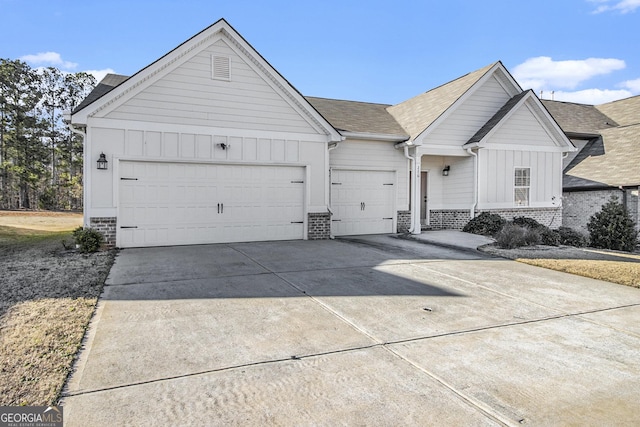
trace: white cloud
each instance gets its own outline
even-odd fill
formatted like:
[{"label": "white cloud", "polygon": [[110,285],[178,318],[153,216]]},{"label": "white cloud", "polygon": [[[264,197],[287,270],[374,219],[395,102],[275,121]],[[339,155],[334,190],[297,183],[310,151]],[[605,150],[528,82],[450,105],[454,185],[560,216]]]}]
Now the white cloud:
[{"label": "white cloud", "polygon": [[60,54],[56,52],[43,52],[36,54],[32,54],[23,56],[19,59],[33,65],[40,66],[54,66],[59,67],[66,70],[72,70],[76,68],[79,64],[72,62],[63,60]]},{"label": "white cloud", "polygon": [[107,69],[99,70],[89,70],[83,71],[89,74],[91,74],[96,78],[96,82],[100,82],[106,75],[111,73],[115,73],[114,69],[108,68]]},{"label": "white cloud", "polygon": [[597,105],[629,97],[633,95],[631,91],[622,89],[618,90],[600,89],[587,89],[571,92],[559,91],[555,91],[552,95],[551,91],[547,91],[543,92],[542,97],[544,99],[553,99],[557,101],[562,101],[593,105]]},{"label": "white cloud", "polygon": [[573,60],[555,61],[550,57],[543,56],[526,59],[527,60],[513,68],[513,77],[525,88],[531,88],[537,91],[545,89],[574,89],[583,82],[593,77],[608,74],[617,70],[623,69],[627,66],[623,60],[611,58],[589,58],[582,60]]},{"label": "white cloud", "polygon": [[640,78],[638,78],[639,79],[625,81],[619,86],[626,88],[635,93],[640,93]]},{"label": "white cloud", "polygon": [[615,1],[607,0],[590,0],[590,2],[595,3],[599,5],[592,13],[597,14],[609,11],[618,11],[623,14],[633,12],[640,7],[640,0],[613,0]]}]

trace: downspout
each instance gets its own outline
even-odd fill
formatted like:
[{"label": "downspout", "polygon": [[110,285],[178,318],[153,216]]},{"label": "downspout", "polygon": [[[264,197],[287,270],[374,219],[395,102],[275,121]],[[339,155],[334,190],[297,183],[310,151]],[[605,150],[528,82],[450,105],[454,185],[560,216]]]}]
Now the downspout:
[{"label": "downspout", "polygon": [[467,153],[474,157],[474,183],[473,188],[474,190],[473,203],[470,210],[470,217],[472,220],[475,216],[475,212],[477,207],[478,201],[478,157],[477,153],[470,148],[466,148]]},{"label": "downspout", "polygon": [[[329,159],[330,155],[328,154],[327,157],[327,167],[329,174],[329,178],[327,186],[328,196],[329,202],[327,205],[327,209],[330,215],[330,221],[329,228],[330,232],[329,239],[335,239],[335,237],[332,233],[331,218],[334,214],[331,208],[331,174],[330,161]],[[328,145],[328,153],[333,150],[339,147],[340,142],[336,142],[332,145]]]},{"label": "downspout", "polygon": [[416,159],[416,155],[412,156],[409,153],[409,146],[405,144],[404,149],[404,154],[406,158],[410,160],[410,169],[414,178],[410,182],[410,197],[411,201],[410,218],[410,226],[408,230],[410,234],[420,234],[421,230],[420,228],[416,233],[416,210],[418,205],[416,199],[417,199],[415,195],[416,181],[419,177],[417,176]]}]

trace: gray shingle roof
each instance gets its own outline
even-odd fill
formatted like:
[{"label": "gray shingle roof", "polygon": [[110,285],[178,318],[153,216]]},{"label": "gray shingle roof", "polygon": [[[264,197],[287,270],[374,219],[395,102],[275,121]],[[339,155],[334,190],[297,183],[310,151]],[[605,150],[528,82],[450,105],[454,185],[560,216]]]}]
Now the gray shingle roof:
[{"label": "gray shingle roof", "polygon": [[330,99],[313,97],[305,97],[308,102],[335,128],[340,131],[367,133],[372,133],[401,136],[408,139],[407,133],[387,111],[389,105],[351,101]]},{"label": "gray shingle roof", "polygon": [[494,63],[436,88],[403,102],[388,108],[389,113],[394,117],[401,126],[407,130],[412,139],[416,137],[421,133],[439,117],[497,63]]},{"label": "gray shingle roof", "polygon": [[467,144],[470,144],[479,142],[502,120],[518,103],[529,91],[524,91],[517,95],[516,95],[506,102],[504,106],[499,109],[496,113],[483,127],[478,130],[475,135],[471,137]]},{"label": "gray shingle roof", "polygon": [[89,94],[73,111],[73,113],[79,111],[85,107],[98,99],[128,79],[130,77],[116,74],[107,74]]},{"label": "gray shingle roof", "polygon": [[626,126],[601,130],[601,138],[592,138],[566,169],[563,186],[567,190],[582,188],[610,186],[635,186],[640,185],[640,124],[630,126]]},{"label": "gray shingle roof", "polygon": [[615,120],[620,126],[639,124],[640,122],[640,95],[596,106],[598,110]]},{"label": "gray shingle roof", "polygon": [[566,134],[599,134],[599,130],[617,126],[617,123],[611,118],[601,112],[594,105],[589,105],[566,102],[547,100],[541,100],[543,104]]}]

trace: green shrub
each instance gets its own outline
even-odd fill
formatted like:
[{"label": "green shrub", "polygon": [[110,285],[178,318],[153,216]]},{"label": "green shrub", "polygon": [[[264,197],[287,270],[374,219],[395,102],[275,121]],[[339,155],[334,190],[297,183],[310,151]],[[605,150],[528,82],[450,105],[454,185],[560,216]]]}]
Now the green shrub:
[{"label": "green shrub", "polygon": [[559,238],[559,243],[563,245],[571,246],[576,247],[585,247],[588,243],[587,238],[580,233],[568,227],[559,227],[556,232]]},{"label": "green shrub", "polygon": [[593,215],[590,219],[587,225],[590,235],[591,245],[598,248],[617,250],[621,250],[630,252],[634,250],[638,243],[638,234],[632,221],[625,207],[619,203],[616,196],[612,196],[610,200],[602,207],[601,211]]},{"label": "green shrub", "polygon": [[80,252],[85,253],[92,253],[97,251],[100,247],[104,240],[104,236],[97,230],[92,228],[87,228],[79,227],[74,230],[72,234],[74,238]]},{"label": "green shrub", "polygon": [[530,246],[539,244],[541,241],[541,234],[539,230],[514,224],[515,223],[509,222],[503,226],[499,232],[495,236],[497,246],[504,249],[512,249],[524,246]]},{"label": "green shrub", "polygon": [[499,232],[506,222],[500,215],[487,212],[484,212],[472,219],[464,226],[463,231],[466,232],[476,234],[492,236]]},{"label": "green shrub", "polygon": [[515,217],[512,222],[516,225],[538,231],[540,235],[540,243],[544,245],[553,246],[557,246],[560,244],[560,240],[559,235],[548,227],[540,223],[534,219],[526,217]]}]

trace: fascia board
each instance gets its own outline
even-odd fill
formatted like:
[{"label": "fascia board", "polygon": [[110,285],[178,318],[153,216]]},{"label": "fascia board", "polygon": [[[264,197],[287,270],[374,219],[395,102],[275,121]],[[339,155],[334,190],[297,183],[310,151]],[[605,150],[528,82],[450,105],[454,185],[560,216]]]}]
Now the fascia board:
[{"label": "fascia board", "polygon": [[403,143],[408,141],[410,137],[407,135],[380,134],[376,133],[353,132],[341,131],[340,134],[344,137],[348,139],[359,140],[374,140],[379,141],[392,142]]}]

